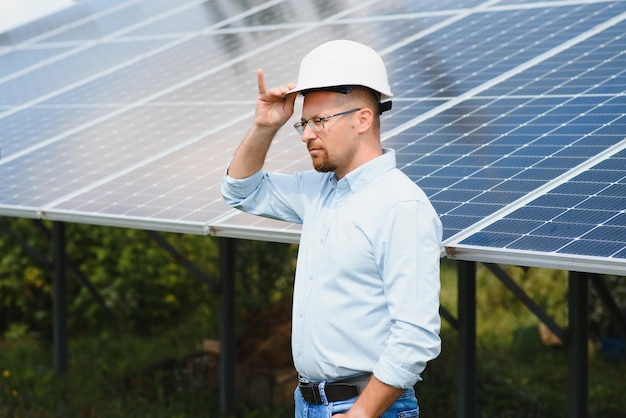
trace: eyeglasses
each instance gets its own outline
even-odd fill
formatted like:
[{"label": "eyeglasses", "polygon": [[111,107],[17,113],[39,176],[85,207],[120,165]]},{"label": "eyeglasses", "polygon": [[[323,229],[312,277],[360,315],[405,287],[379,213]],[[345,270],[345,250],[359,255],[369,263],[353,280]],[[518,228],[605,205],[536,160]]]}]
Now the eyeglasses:
[{"label": "eyeglasses", "polygon": [[344,115],[355,112],[361,110],[361,108],[355,108],[350,110],[326,116],[314,118],[304,121],[294,123],[294,127],[301,136],[304,132],[306,125],[310,127],[313,132],[318,132],[324,129],[324,121],[334,117]]}]

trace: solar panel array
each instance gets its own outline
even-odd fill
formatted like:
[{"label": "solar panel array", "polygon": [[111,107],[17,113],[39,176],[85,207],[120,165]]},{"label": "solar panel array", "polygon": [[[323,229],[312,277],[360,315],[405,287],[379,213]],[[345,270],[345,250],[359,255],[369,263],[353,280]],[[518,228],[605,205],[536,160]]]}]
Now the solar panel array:
[{"label": "solar panel array", "polygon": [[[383,145],[396,149],[400,168],[428,193],[444,224],[444,243],[449,257],[625,275],[626,267],[626,1],[533,1],[277,0],[85,0],[54,15],[0,35],[0,215],[289,242],[298,242],[299,226],[245,215],[228,208],[222,201],[218,186],[228,159],[251,124],[256,92],[255,69],[264,67],[270,86],[295,80],[300,59],[312,48],[329,39],[346,38],[366,43],[380,52],[387,64],[395,97],[393,109],[383,119]],[[287,128],[280,131],[270,151],[266,169],[288,172],[310,169],[309,157],[294,130]]]}]

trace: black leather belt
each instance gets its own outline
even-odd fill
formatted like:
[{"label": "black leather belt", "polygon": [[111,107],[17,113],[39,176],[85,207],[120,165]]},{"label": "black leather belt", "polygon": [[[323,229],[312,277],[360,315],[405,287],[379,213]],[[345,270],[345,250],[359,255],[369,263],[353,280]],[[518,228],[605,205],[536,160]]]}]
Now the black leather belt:
[{"label": "black leather belt", "polygon": [[[370,375],[363,375],[353,378],[331,382],[326,382],[323,386],[323,391],[328,402],[334,402],[349,399],[359,395],[369,381]],[[307,403],[316,404],[323,404],[320,387],[321,382],[312,382],[300,380],[298,385],[303,398]]]}]

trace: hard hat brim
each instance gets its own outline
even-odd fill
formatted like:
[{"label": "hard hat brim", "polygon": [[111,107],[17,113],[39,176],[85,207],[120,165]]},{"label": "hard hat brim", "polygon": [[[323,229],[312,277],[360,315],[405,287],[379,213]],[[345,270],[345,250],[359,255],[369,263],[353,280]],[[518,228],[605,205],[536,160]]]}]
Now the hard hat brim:
[{"label": "hard hat brim", "polygon": [[[336,87],[341,87],[346,85],[329,86],[323,85],[325,86],[319,86],[297,86],[287,92],[287,95],[295,93],[301,93],[305,92],[309,90],[323,90],[334,91]],[[381,92],[375,89],[371,89],[380,93],[380,101],[382,102],[390,99],[394,96],[390,91],[386,92]],[[370,88],[372,87],[366,86],[362,86],[365,87]]]}]

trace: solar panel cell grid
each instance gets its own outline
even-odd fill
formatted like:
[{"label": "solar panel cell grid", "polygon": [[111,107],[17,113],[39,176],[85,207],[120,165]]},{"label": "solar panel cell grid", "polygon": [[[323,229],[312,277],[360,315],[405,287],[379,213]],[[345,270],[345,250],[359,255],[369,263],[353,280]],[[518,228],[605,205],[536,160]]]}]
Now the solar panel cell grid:
[{"label": "solar panel cell grid", "polygon": [[20,105],[50,95],[58,94],[76,83],[83,83],[93,78],[94,74],[109,71],[116,66],[122,64],[127,61],[136,59],[137,55],[144,53],[163,44],[163,41],[137,41],[123,44],[111,43],[94,45],[87,49],[77,48],[68,52],[63,56],[57,56],[47,62],[27,68],[19,73],[17,77],[6,77],[0,85],[2,93],[0,97],[0,103],[6,105]]},{"label": "solar panel cell grid", "polygon": [[[431,128],[435,131],[421,137],[416,135],[410,145],[400,149],[400,153],[407,151],[418,155],[410,149],[423,141],[431,141],[440,130],[464,127],[468,132],[457,138],[452,144],[476,142],[474,153],[466,147],[451,166],[422,165],[422,161],[432,157],[419,157],[410,164],[420,166],[420,170],[409,167],[402,168],[421,185],[419,176],[444,176],[490,178],[532,180],[529,184],[536,188],[548,181],[583,163],[598,152],[598,147],[577,146],[577,136],[588,137],[597,126],[582,124],[577,126],[578,130],[573,134],[556,136],[551,133],[555,128],[568,121],[579,119],[582,111],[596,107],[587,99],[584,104],[580,102],[563,103],[563,98],[553,116],[549,111],[555,108],[556,98],[548,98],[549,105],[541,117],[554,117],[549,123],[521,125],[503,123],[507,116],[505,108],[500,104],[499,109],[503,112],[496,117],[489,115],[481,115],[481,104],[476,111],[456,120],[449,127],[439,128]],[[449,202],[448,198],[439,191],[428,191],[447,228],[446,218],[448,211],[442,211],[442,202]],[[520,197],[518,193],[495,194],[506,203],[512,203]],[[502,191],[517,192],[514,183],[504,183],[497,189]],[[613,145],[620,142],[620,136],[615,136],[612,140],[594,141]],[[445,150],[449,144],[444,142],[436,155],[449,154]],[[512,111],[518,113],[526,107],[519,104],[511,107]],[[510,149],[502,148],[489,150],[502,142],[507,143]],[[463,123],[462,119],[472,120],[479,128],[474,131],[471,127],[472,123]],[[449,237],[456,233],[456,228],[445,231],[445,237]],[[495,212],[500,206],[494,206],[486,211],[485,216]],[[615,119],[621,124],[621,118],[606,116],[604,122]],[[558,154],[567,146],[568,152],[566,156]],[[494,132],[486,137],[483,131],[490,130]],[[494,117],[495,124],[483,117]],[[529,99],[529,103],[540,101],[544,99]],[[453,200],[458,204],[464,204],[464,200]],[[498,128],[504,131],[500,135],[496,135]],[[468,228],[474,219],[468,218]],[[455,185],[449,185],[449,189],[456,189]],[[428,174],[428,167],[434,170]],[[482,154],[488,158],[479,158]],[[476,132],[483,133],[479,137]],[[534,106],[537,110],[542,107]],[[506,132],[510,128],[512,133]]]},{"label": "solar panel cell grid", "polygon": [[[501,248],[543,250],[559,253],[624,258],[624,237],[626,237],[626,218],[624,206],[626,188],[625,151],[620,151],[610,160],[602,162],[568,182],[559,185],[549,192],[533,201],[462,242],[466,244],[486,247],[497,245]],[[536,246],[541,239],[546,239],[546,248]],[[613,174],[609,179],[605,176],[609,173]]]},{"label": "solar panel cell grid", "polygon": [[370,7],[359,11],[354,14],[356,16],[381,16],[415,14],[438,12],[450,15],[454,14],[461,10],[476,7],[484,2],[481,0],[468,0],[461,3],[454,0],[445,0],[434,2],[425,0],[408,2],[395,0],[387,2],[378,2]]},{"label": "solar panel cell grid", "polygon": [[[123,66],[114,72],[105,74],[95,80],[77,87],[48,101],[47,103],[63,104],[84,102],[91,103],[131,103],[156,94],[172,86],[197,74],[208,70],[213,67],[215,60],[227,61],[228,57],[227,50],[231,45],[219,45],[220,37],[203,36],[190,39],[185,42],[173,42],[167,45],[160,43],[158,48],[146,50],[141,60],[131,62],[119,63]],[[147,72],[146,68],[155,68]],[[202,96],[204,102],[207,96]],[[186,101],[192,101],[189,97]]]},{"label": "solar panel cell grid", "polygon": [[70,107],[62,108],[45,108],[35,107],[26,112],[18,112],[0,119],[0,130],[2,134],[0,139],[1,157],[6,158],[18,152],[23,151],[36,144],[54,137],[76,126],[91,120],[107,110],[99,108],[74,108]]},{"label": "solar panel cell grid", "polygon": [[40,49],[31,48],[24,50],[14,50],[8,51],[3,54],[0,51],[0,58],[3,64],[0,68],[0,81],[8,77],[14,77],[16,72],[50,59],[69,50],[69,47],[47,47]]},{"label": "solar panel cell grid", "polygon": [[[123,32],[119,36],[123,38],[152,37],[173,37],[205,30],[227,18],[245,10],[235,3],[231,5],[225,2],[187,1],[178,3],[170,2],[169,7],[161,9],[157,19],[153,18],[154,12],[144,9],[145,3],[139,5],[132,11],[136,16],[131,19],[143,23]],[[250,2],[250,6],[258,5],[260,1]],[[111,21],[116,22],[113,15]]]},{"label": "solar panel cell grid", "polygon": [[[613,15],[617,11],[603,3],[598,3],[585,6],[522,10],[515,13],[492,13],[477,14],[454,25],[449,32],[437,33],[426,40],[420,40],[394,53],[409,57],[420,57],[416,60],[409,63],[398,62],[394,63],[404,71],[393,75],[398,83],[403,94],[417,97],[444,96],[454,96],[492,79],[522,63],[533,58],[570,39],[581,32],[592,29],[594,25]],[[508,82],[504,87],[519,94],[515,77]],[[417,74],[410,74],[405,71],[419,67]],[[550,88],[554,85],[545,85],[543,92]],[[425,80],[419,79],[426,76]]]}]

